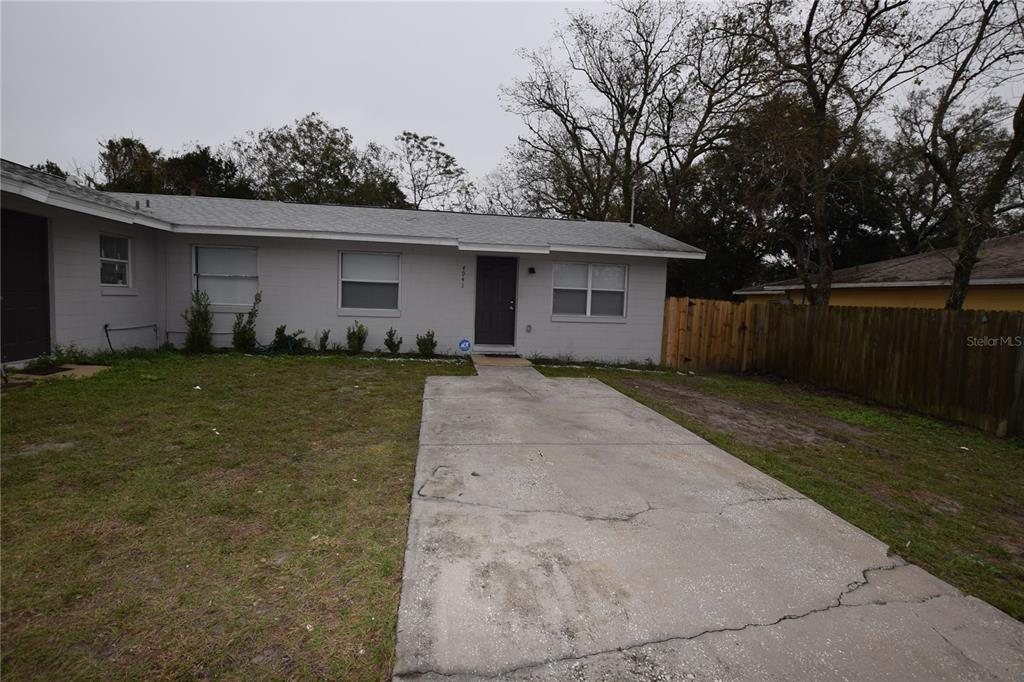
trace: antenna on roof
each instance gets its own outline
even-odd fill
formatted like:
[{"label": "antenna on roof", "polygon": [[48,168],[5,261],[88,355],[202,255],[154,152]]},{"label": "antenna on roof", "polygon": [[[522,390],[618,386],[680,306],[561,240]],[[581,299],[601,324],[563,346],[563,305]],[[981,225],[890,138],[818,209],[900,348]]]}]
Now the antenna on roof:
[{"label": "antenna on roof", "polygon": [[629,223],[630,227],[634,225],[635,198],[635,177],[631,186],[630,212]]}]

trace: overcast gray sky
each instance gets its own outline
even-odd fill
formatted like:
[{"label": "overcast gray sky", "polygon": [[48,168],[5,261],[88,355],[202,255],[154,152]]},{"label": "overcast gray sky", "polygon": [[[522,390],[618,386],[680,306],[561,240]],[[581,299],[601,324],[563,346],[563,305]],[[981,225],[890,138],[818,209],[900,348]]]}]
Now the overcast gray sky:
[{"label": "overcast gray sky", "polygon": [[547,41],[569,5],[560,3],[26,3],[2,3],[2,157],[28,165],[50,158],[66,168],[90,163],[96,156],[98,139],[134,134],[151,146],[175,151],[191,140],[216,146],[247,130],[282,125],[315,110],[334,124],[347,126],[361,145],[371,140],[387,144],[404,129],[436,135],[475,177],[490,171],[521,129],[517,118],[501,109],[498,88],[526,70],[514,51],[520,47],[537,47]]}]

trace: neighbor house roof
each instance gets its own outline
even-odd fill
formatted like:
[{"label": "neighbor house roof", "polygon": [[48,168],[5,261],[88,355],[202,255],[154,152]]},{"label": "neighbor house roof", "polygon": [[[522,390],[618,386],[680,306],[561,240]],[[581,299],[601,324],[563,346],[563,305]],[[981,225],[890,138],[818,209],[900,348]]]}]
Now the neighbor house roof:
[{"label": "neighbor house roof", "polygon": [[[956,248],[952,247],[919,254],[835,270],[832,288],[860,288],[946,286],[951,284],[957,252]],[[1024,284],[1024,233],[985,240],[979,251],[979,259],[972,272],[971,284]],[[804,287],[797,277],[734,291],[736,295],[773,294]]]},{"label": "neighbor house roof", "polygon": [[674,258],[704,258],[703,251],[643,226],[611,222],[517,217],[487,214],[366,207],[172,195],[105,192],[70,184],[60,178],[4,160],[2,168],[3,189],[69,208],[88,206],[114,214],[110,217],[183,233],[335,239],[453,246],[465,251],[503,251],[523,253],[565,252],[651,256]]}]

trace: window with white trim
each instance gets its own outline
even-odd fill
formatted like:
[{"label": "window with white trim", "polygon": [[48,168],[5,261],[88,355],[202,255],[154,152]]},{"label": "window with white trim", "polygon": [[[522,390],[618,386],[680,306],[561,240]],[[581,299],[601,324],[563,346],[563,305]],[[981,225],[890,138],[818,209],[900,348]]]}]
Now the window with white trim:
[{"label": "window with white trim", "polygon": [[603,317],[625,317],[625,309],[627,270],[626,265],[589,263],[574,263],[565,262],[554,264],[553,279],[553,314],[558,315],[598,316]]},{"label": "window with white trim", "polygon": [[100,275],[101,285],[128,287],[130,272],[130,242],[128,238],[101,234],[99,238],[100,242]]},{"label": "window with white trim", "polygon": [[194,289],[206,291],[212,304],[251,306],[258,288],[257,249],[252,247],[194,246]]},{"label": "window with white trim", "polygon": [[341,252],[339,264],[339,300],[341,309],[399,310],[400,265],[400,254],[369,253],[361,252]]}]

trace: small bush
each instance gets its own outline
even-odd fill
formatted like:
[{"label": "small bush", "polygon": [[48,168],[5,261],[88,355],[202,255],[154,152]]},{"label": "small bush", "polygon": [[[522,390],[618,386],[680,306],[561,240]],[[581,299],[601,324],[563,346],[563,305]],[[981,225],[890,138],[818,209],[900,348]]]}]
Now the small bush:
[{"label": "small bush", "polygon": [[240,313],[236,314],[232,329],[232,344],[235,350],[251,354],[256,348],[256,341],[255,324],[258,314],[258,310],[261,300],[261,292],[256,291],[251,309],[246,314]]},{"label": "small bush", "polygon": [[424,335],[417,335],[416,342],[419,354],[426,357],[430,357],[433,356],[436,349],[437,343],[434,330],[431,329],[426,331]]},{"label": "small bush", "polygon": [[271,346],[271,350],[276,353],[300,353],[308,348],[308,340],[303,337],[304,331],[301,329],[289,334],[286,330],[286,325],[281,325],[275,329],[275,334]]},{"label": "small bush", "polygon": [[317,347],[319,352],[323,353],[328,351],[330,346],[329,341],[330,329],[326,329],[318,333],[317,340]]},{"label": "small bush", "polygon": [[55,344],[53,354],[55,361],[59,364],[75,364],[84,363],[89,360],[90,354],[78,348],[73,342],[67,345]]},{"label": "small bush", "polygon": [[52,354],[47,353],[34,358],[25,365],[24,369],[29,372],[55,370],[63,364]]},{"label": "small bush", "polygon": [[361,353],[365,345],[368,335],[368,330],[366,326],[362,324],[357,320],[354,324],[347,329],[346,334],[348,350],[354,354]]},{"label": "small bush", "polygon": [[213,321],[209,297],[204,290],[196,290],[192,292],[190,308],[183,312],[182,316],[186,323],[185,352],[190,353],[204,353],[212,351],[212,327]]},{"label": "small bush", "polygon": [[386,334],[384,343],[389,352],[393,355],[395,355],[399,353],[403,340],[401,337],[397,337],[397,331],[392,327],[389,328]]}]

